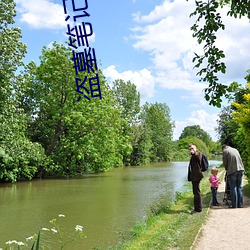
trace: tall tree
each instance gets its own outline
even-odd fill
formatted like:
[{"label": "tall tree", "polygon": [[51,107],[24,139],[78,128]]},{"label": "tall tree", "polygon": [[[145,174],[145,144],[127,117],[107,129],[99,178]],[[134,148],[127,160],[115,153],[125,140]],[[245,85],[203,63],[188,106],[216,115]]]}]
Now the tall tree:
[{"label": "tall tree", "polygon": [[232,119],[232,110],[231,106],[227,106],[229,107],[224,107],[221,111],[219,115],[218,124],[218,128],[217,126],[216,130],[219,136],[219,140],[221,143],[222,144],[227,144],[234,147],[237,147],[235,140],[235,138],[236,134],[239,129],[239,123],[238,123]]},{"label": "tall tree", "polygon": [[212,140],[211,136],[198,125],[194,125],[192,126],[188,126],[184,128],[179,138],[180,141],[182,139],[189,136],[196,137],[203,141],[207,146],[208,148]]},{"label": "tall tree", "polygon": [[[123,139],[119,132],[121,129],[120,109],[116,107],[111,91],[106,83],[101,71],[97,70],[102,98],[94,97],[89,100],[83,97],[80,101],[77,101],[79,95],[76,91],[75,70],[73,69],[72,52],[70,48],[60,44],[54,43],[52,48],[43,48],[39,66],[32,64],[29,65],[29,77],[26,77],[30,87],[28,93],[30,96],[23,101],[26,108],[29,104],[32,109],[29,113],[31,114],[29,135],[33,141],[41,143],[46,151],[46,155],[50,157],[56,165],[55,168],[42,169],[51,174],[72,175],[89,171],[105,171],[122,164],[122,150],[126,151],[130,148]],[[78,79],[89,79],[95,77],[96,72],[91,72],[83,71],[78,73]],[[90,90],[89,86],[85,85],[86,89]]]},{"label": "tall tree", "polygon": [[[245,143],[242,139],[243,134],[242,127],[239,122],[238,122],[234,119],[233,118],[233,113],[238,109],[232,105],[229,106],[225,107],[221,110],[221,111],[219,115],[218,126],[216,130],[220,137],[219,141],[220,139],[221,145],[225,143],[234,147],[236,147],[241,151],[239,152],[243,152],[245,147]],[[246,87],[242,87],[239,83],[235,82],[234,81],[231,85],[233,90],[231,94],[227,96],[227,100],[228,99],[230,103],[235,102],[241,104],[247,104],[247,102],[244,98],[245,95],[250,93],[250,89]],[[249,77],[250,75],[248,75],[244,78],[249,82],[250,81]]]},{"label": "tall tree", "polygon": [[140,111],[140,93],[136,90],[136,85],[130,82],[131,81],[125,82],[124,81],[120,79],[114,81],[112,90],[113,90],[115,98],[118,103],[122,108],[122,115],[121,113],[122,118],[126,119],[127,120],[129,125],[134,124],[137,122],[137,118]]},{"label": "tall tree", "polygon": [[113,81],[113,86],[112,88],[115,100],[116,100],[117,106],[121,109],[122,129],[121,133],[122,133],[124,139],[130,144],[131,150],[129,155],[127,149],[123,153],[123,161],[124,165],[138,165],[137,158],[138,150],[137,146],[138,142],[138,132],[141,130],[138,126],[138,115],[140,111],[140,94],[137,90],[136,85],[130,82],[131,81],[126,82],[120,79]]},{"label": "tall tree", "polygon": [[[250,137],[250,86],[250,76],[249,74],[246,78],[247,82],[244,93],[241,98],[238,97],[233,103],[232,101],[232,105],[236,110],[232,111],[232,117],[234,121],[236,121],[239,125],[239,129],[237,130],[241,132],[241,136],[243,134],[240,139],[240,143],[239,147],[241,152],[243,155],[243,159],[245,164],[246,172],[246,173],[249,179],[250,175],[250,147],[248,141],[249,143]],[[237,102],[237,100],[239,100],[242,102]]]},{"label": "tall tree", "polygon": [[22,59],[26,52],[26,45],[21,42],[20,39],[22,36],[21,31],[19,28],[12,26],[14,23],[14,18],[16,15],[15,9],[16,5],[13,0],[5,0],[0,2],[0,91],[0,112],[4,109],[12,94],[12,91],[15,90],[15,73],[19,66],[23,66],[23,62]]},{"label": "tall tree", "polygon": [[179,150],[182,150],[183,154],[189,156],[190,156],[190,153],[188,149],[188,145],[191,143],[195,144],[200,151],[208,155],[209,153],[209,151],[207,145],[200,139],[194,136],[188,136],[184,138],[183,138],[178,141],[178,146]]},{"label": "tall tree", "polygon": [[152,147],[150,151],[151,155],[150,156],[151,162],[166,161],[170,159],[171,151],[172,140],[173,130],[173,123],[171,120],[169,107],[164,103],[157,103],[153,104],[145,103],[142,108],[141,121],[144,126],[144,129],[148,131],[150,140],[152,145]]},{"label": "tall tree", "polygon": [[23,110],[20,106],[19,100],[23,95],[26,87],[24,84],[22,76],[18,74],[17,69],[24,65],[22,60],[26,52],[26,45],[21,42],[20,39],[22,37],[20,29],[14,26],[14,18],[16,14],[15,7],[15,2],[11,0],[0,1],[0,132],[0,149],[2,153],[0,164],[0,179],[14,182],[20,179],[31,179],[35,174],[39,166],[45,163],[44,153],[42,147],[38,144],[31,143],[26,136],[26,130],[27,126],[26,117]]}]

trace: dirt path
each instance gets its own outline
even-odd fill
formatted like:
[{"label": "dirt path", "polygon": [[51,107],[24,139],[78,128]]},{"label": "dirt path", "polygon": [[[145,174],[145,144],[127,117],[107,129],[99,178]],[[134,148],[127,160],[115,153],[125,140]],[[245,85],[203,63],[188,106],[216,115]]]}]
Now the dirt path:
[{"label": "dirt path", "polygon": [[244,196],[244,201],[243,199],[244,206],[243,208],[231,209],[223,202],[225,190],[225,182],[223,181],[218,189],[218,194],[217,198],[220,205],[219,207],[211,207],[208,212],[208,216],[207,220],[202,227],[191,249],[196,250],[227,249],[234,250],[249,250],[250,248],[250,199]]}]

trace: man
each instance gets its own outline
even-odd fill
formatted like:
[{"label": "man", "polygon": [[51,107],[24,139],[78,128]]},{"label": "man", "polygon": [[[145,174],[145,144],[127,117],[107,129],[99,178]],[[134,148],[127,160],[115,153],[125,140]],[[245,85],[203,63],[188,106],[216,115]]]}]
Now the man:
[{"label": "man", "polygon": [[243,165],[241,157],[237,149],[234,148],[227,145],[223,145],[222,147],[223,153],[223,164],[227,172],[227,177],[229,182],[231,195],[232,199],[232,204],[228,207],[233,208],[242,208],[243,206],[242,184],[242,179],[244,172],[244,165]]},{"label": "man", "polygon": [[190,161],[188,169],[188,181],[190,181],[192,182],[192,186],[194,198],[194,208],[191,212],[191,214],[192,214],[203,211],[202,210],[202,206],[200,190],[200,182],[203,177],[202,171],[201,170],[201,166],[202,152],[198,151],[195,144],[189,144],[189,148],[191,155]]}]

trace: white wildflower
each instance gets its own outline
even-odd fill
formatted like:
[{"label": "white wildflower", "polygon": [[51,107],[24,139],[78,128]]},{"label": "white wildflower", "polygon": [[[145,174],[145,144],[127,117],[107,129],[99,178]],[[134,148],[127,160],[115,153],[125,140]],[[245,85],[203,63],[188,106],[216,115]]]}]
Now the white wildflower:
[{"label": "white wildflower", "polygon": [[17,241],[15,240],[11,240],[7,242],[6,243],[6,244],[10,244],[9,245],[13,243],[17,244]]},{"label": "white wildflower", "polygon": [[21,246],[26,244],[24,244],[24,243],[20,241],[21,242],[17,242],[17,245]]},{"label": "white wildflower", "polygon": [[50,229],[46,228],[42,228],[43,231],[50,231]]},{"label": "white wildflower", "polygon": [[53,228],[51,228],[51,232],[52,230],[55,234],[56,233],[59,231]]},{"label": "white wildflower", "polygon": [[83,231],[83,226],[79,225],[76,225],[75,228],[76,231]]},{"label": "white wildflower", "polygon": [[57,216],[61,217],[65,217],[65,215],[64,214],[60,214]]},{"label": "white wildflower", "polygon": [[29,236],[31,237],[27,237],[26,240],[27,241],[31,240],[35,237],[33,236]]}]

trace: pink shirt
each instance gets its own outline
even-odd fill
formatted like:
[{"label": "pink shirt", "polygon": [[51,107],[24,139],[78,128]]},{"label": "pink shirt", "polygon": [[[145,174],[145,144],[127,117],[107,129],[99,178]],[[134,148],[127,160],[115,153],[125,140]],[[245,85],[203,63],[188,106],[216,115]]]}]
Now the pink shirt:
[{"label": "pink shirt", "polygon": [[211,175],[209,179],[210,183],[211,183],[211,187],[218,187],[219,181],[218,177],[215,175]]}]

